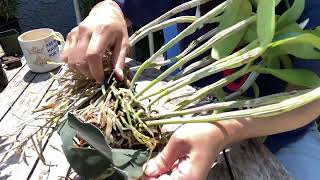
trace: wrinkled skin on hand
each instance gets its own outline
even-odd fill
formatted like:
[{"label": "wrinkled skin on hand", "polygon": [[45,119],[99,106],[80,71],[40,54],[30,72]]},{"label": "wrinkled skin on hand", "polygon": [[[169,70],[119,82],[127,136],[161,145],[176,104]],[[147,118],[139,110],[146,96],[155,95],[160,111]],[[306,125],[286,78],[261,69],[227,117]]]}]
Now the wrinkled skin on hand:
[{"label": "wrinkled skin on hand", "polygon": [[112,52],[112,64],[118,80],[123,80],[123,76],[124,63],[129,47],[128,35],[126,22],[123,14],[119,6],[114,1],[103,1],[94,7],[86,19],[82,22],[68,34],[63,54],[64,61],[68,64],[71,69],[76,69],[89,78],[94,79],[101,84],[104,82],[104,75],[102,62],[102,58],[107,49]]},{"label": "wrinkled skin on hand", "polygon": [[[144,165],[145,178],[144,176],[143,179],[170,179],[197,180],[206,179],[211,167],[216,159],[218,154],[223,148],[223,143],[221,143],[224,138],[220,128],[216,124],[203,123],[201,124],[187,124],[183,125],[174,132],[167,145],[161,153]],[[171,172],[170,175],[166,173]]]}]

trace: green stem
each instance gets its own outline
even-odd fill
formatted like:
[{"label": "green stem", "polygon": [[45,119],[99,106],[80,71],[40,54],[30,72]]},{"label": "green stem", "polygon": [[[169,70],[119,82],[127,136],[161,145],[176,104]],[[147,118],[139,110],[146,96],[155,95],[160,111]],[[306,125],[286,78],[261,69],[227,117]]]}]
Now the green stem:
[{"label": "green stem", "polygon": [[182,23],[192,23],[198,19],[194,16],[180,16],[182,17],[173,18],[149,28],[145,30],[138,35],[132,39],[130,39],[130,43],[131,47],[135,46],[135,44],[149,34],[163,29],[167,27],[171,26],[175,24]]},{"label": "green stem", "polygon": [[222,40],[239,31],[243,29],[252,23],[256,21],[256,16],[253,16],[249,18],[240,22],[235,25],[220,32],[213,37],[207,42],[202,45],[192,52],[180,60],[175,64],[168,69],[155,79],[136,95],[136,99],[156,84],[161,81],[165,78],[167,77],[173,72],[180,67],[181,67],[186,63],[202,54],[208,50],[216,43],[221,40]]},{"label": "green stem", "polygon": [[180,5],[167,12],[151,22],[146,25],[145,26],[141,28],[133,34],[130,38],[131,39],[133,39],[147,29],[148,29],[153,26],[154,26],[175,15],[186,10],[191,9],[198,6],[202,4],[204,4],[212,0],[193,0],[188,2],[187,2]]},{"label": "green stem", "polygon": [[282,93],[267,96],[250,100],[231,101],[227,102],[215,103],[210,104],[184,110],[171,112],[162,114],[152,115],[150,119],[147,120],[170,118],[173,117],[186,115],[189,114],[194,114],[204,112],[208,112],[214,110],[218,110],[228,108],[254,108],[268,105],[278,103],[286,99],[298,96],[310,91],[311,90],[304,90],[302,91],[297,91]]},{"label": "green stem", "polygon": [[199,61],[197,61],[191,64],[177,74],[174,78],[174,79],[178,79],[191,73],[195,71],[196,70],[200,69],[209,65],[215,62],[216,60],[211,57],[211,55],[208,56],[203,59]]},{"label": "green stem", "polygon": [[240,66],[251,62],[259,57],[264,53],[265,49],[265,48],[258,47],[258,48],[252,50],[240,56],[234,58],[222,63],[218,64],[213,64],[188,75],[184,77],[185,80],[180,82],[173,86],[167,89],[160,93],[160,98],[159,97],[155,100],[152,101],[149,106],[155,103],[156,102],[162,97],[179,89],[185,86],[193,83],[201,79],[222,71],[228,69],[236,68]]},{"label": "green stem", "polygon": [[226,112],[214,115],[202,116],[194,117],[176,118],[160,120],[148,121],[145,123],[149,126],[155,126],[167,124],[195,123],[211,123],[219,121],[226,120],[246,118],[257,118],[268,117],[277,115],[294,110],[295,109],[303,106],[312,102],[320,99],[320,87],[312,90],[311,91],[301,95],[284,100],[278,103],[259,107],[251,109],[233,111],[231,112]]},{"label": "green stem", "polygon": [[170,48],[183,39],[187,36],[191,35],[193,33],[201,26],[207,22],[211,19],[220,14],[224,11],[225,7],[229,4],[229,1],[226,1],[213,9],[210,11],[205,15],[201,17],[196,21],[189,26],[177,36],[171,40],[153,55],[147,60],[143,63],[136,73],[133,79],[132,80],[131,89],[133,88],[135,83],[144,70],[146,68],[158,57],[164,53]]},{"label": "green stem", "polygon": [[180,110],[189,105],[189,104],[197,101],[200,100],[209,94],[209,93],[214,91],[227,85],[251,71],[249,68],[250,64],[248,64],[242,69],[233,74],[218,81],[199,90],[194,94],[185,100],[180,103],[179,104],[177,110]]},{"label": "green stem", "polygon": [[[217,64],[225,62],[231,59],[233,59],[246,53],[253,49],[258,47],[258,41],[256,40],[254,41],[253,41],[249,44],[240,50],[227,57],[217,61],[210,65],[212,66],[217,65]],[[161,88],[157,91],[153,93],[147,95],[140,98],[140,100],[143,100],[148,98],[159,94],[166,89],[167,89],[178,83],[187,79],[191,77],[187,75],[186,75],[174,81],[168,83],[163,87]],[[209,58],[212,56],[209,56],[205,58]],[[204,60],[199,60],[202,61]]]}]

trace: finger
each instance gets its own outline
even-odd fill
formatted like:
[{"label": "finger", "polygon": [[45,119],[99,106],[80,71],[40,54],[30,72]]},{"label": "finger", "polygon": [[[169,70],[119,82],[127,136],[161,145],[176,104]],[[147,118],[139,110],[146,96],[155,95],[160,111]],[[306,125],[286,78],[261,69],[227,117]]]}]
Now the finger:
[{"label": "finger", "polygon": [[162,134],[163,133],[167,133],[174,132],[179,129],[182,125],[183,124],[166,124],[168,125],[164,125],[161,129]]},{"label": "finger", "polygon": [[191,179],[189,180],[198,179],[202,179],[201,176],[196,176],[198,175],[194,173],[193,170],[195,168],[190,159],[191,158],[184,158],[180,160],[179,161],[178,166],[173,169],[171,174],[170,176],[174,179],[184,179],[186,180]]},{"label": "finger", "polygon": [[90,40],[92,34],[90,30],[85,26],[84,25],[80,25],[79,28],[79,32],[78,41],[76,49],[74,49],[73,53],[74,55],[71,60],[71,64],[75,64],[77,69],[88,78],[92,78],[89,68],[87,64],[86,57],[86,53]]},{"label": "finger", "polygon": [[139,180],[157,180],[159,178],[155,177],[151,177],[143,176],[139,178],[141,179]]},{"label": "finger", "polygon": [[86,60],[88,63],[91,74],[96,81],[100,84],[103,84],[105,76],[104,73],[104,69],[103,65],[102,58],[107,48],[108,44],[108,35],[99,33],[93,33],[86,53]]},{"label": "finger", "polygon": [[77,46],[76,51],[78,58],[77,60],[76,58],[76,63],[74,64],[79,64],[80,62],[85,63],[85,57],[88,46],[89,45],[92,34],[92,31],[85,25],[79,25],[79,33]]},{"label": "finger", "polygon": [[170,176],[166,174],[162,175],[156,179],[160,180],[171,180],[175,179]]},{"label": "finger", "polygon": [[72,64],[68,64],[69,69],[74,70],[72,71],[77,70],[76,65]]},{"label": "finger", "polygon": [[73,51],[76,47],[78,42],[78,28],[74,28],[67,36],[65,45],[63,51],[62,55],[63,59],[66,63],[68,63],[68,59],[72,54],[72,49]]},{"label": "finger", "polygon": [[92,75],[91,75],[88,64],[77,64],[75,65],[76,69],[77,69],[85,76],[90,79],[93,79]]},{"label": "finger", "polygon": [[[211,160],[212,156],[205,156],[203,152],[197,152],[199,151],[195,152],[191,152],[191,154],[186,158],[182,158],[180,159],[177,167],[172,169],[171,177],[174,179],[184,179],[189,180],[197,179],[201,180],[202,179],[206,179],[207,176],[211,168]],[[213,154],[215,153],[210,153]]]},{"label": "finger", "polygon": [[185,145],[183,140],[180,139],[173,135],[169,141],[167,145],[159,155],[152,159],[146,164],[145,164],[143,168],[146,175],[149,176],[156,176],[161,175],[171,170],[175,162],[186,155],[190,148]]},{"label": "finger", "polygon": [[128,38],[126,34],[125,34],[121,37],[120,38],[122,39],[118,39],[114,48],[113,53],[113,68],[116,74],[116,78],[117,76],[118,80],[122,80],[121,81],[124,79],[124,75],[123,71],[125,64],[125,60],[129,47]]}]

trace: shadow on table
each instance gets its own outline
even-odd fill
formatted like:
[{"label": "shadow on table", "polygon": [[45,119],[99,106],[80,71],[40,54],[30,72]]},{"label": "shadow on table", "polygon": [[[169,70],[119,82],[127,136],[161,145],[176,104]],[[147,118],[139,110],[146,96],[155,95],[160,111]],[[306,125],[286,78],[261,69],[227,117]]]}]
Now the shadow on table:
[{"label": "shadow on table", "polygon": [[[9,139],[6,137],[0,137],[0,153],[1,157],[0,162],[0,172],[1,172],[10,166],[16,164],[21,160],[22,154],[18,153],[10,154],[11,151],[7,152],[6,151],[11,148],[13,147],[14,143],[7,143],[6,145],[6,141]],[[0,179],[3,180],[10,178],[10,174],[4,174],[0,173]]]},{"label": "shadow on table", "polygon": [[50,72],[44,73],[35,73],[29,70],[25,75],[24,74],[23,80],[28,83],[38,83],[49,80],[51,77],[50,73],[57,74],[57,73],[59,70],[59,68]]}]

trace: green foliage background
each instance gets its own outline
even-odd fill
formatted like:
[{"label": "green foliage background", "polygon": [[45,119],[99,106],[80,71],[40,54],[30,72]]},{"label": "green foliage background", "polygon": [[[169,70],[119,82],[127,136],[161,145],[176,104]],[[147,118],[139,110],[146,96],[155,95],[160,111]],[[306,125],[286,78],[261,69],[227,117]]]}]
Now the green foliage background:
[{"label": "green foliage background", "polygon": [[17,1],[15,0],[0,0],[0,24],[5,24],[10,20],[15,18],[15,16]]}]

